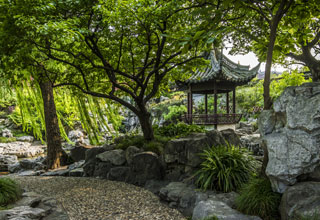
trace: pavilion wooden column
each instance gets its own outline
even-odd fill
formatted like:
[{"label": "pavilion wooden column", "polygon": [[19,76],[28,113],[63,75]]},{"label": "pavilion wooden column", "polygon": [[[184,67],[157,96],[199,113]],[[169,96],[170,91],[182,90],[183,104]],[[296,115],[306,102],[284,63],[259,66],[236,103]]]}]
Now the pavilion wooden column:
[{"label": "pavilion wooden column", "polygon": [[193,108],[193,96],[191,87],[190,85],[190,89],[188,93],[188,114],[187,119],[188,117],[188,123],[191,124],[192,124],[192,120]]},{"label": "pavilion wooden column", "polygon": [[205,96],[205,113],[207,116],[208,110],[208,99],[206,98],[208,98],[206,93]]},{"label": "pavilion wooden column", "polygon": [[237,113],[236,112],[236,90],[237,89],[233,88],[233,114]]},{"label": "pavilion wooden column", "polygon": [[216,120],[218,120],[217,115],[217,85],[215,81],[214,86],[214,128],[217,129],[217,125],[218,121]]},{"label": "pavilion wooden column", "polygon": [[230,111],[229,100],[229,91],[227,91],[226,96],[226,112],[228,115]]}]

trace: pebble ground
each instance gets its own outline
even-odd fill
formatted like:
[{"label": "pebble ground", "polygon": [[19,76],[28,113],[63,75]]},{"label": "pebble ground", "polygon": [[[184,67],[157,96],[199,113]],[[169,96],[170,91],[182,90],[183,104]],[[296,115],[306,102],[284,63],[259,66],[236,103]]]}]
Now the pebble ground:
[{"label": "pebble ground", "polygon": [[69,216],[71,220],[187,220],[179,211],[170,208],[166,205],[160,202],[159,198],[152,193],[142,188],[121,182],[110,181],[92,178],[76,177],[44,177],[32,176],[28,177],[24,176],[11,176],[16,179],[24,189],[48,196],[53,197],[58,200]]}]

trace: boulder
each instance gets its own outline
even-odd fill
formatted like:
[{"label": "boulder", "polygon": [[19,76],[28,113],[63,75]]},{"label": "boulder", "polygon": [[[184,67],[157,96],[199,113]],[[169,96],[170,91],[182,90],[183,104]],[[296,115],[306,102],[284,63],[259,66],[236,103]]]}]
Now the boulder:
[{"label": "boulder", "polygon": [[[103,178],[107,179],[108,178],[108,174],[111,168],[112,168],[112,164],[109,162],[96,162],[94,168],[94,170],[92,176],[97,177]],[[85,165],[84,168],[85,171],[87,169]],[[86,174],[87,176],[87,173]]]},{"label": "boulder", "polygon": [[233,129],[225,129],[220,131],[225,140],[231,145],[237,146],[240,147],[242,146],[242,143],[240,139],[236,133]]},{"label": "boulder", "polygon": [[45,169],[45,165],[40,162],[38,161],[40,160],[34,159],[25,159],[20,161],[20,167],[25,170],[33,170],[31,169],[38,170]]},{"label": "boulder", "polygon": [[197,194],[199,194],[200,193],[196,191],[194,187],[191,187],[184,183],[180,182],[171,182],[164,187],[160,189],[159,195],[161,199],[169,203],[169,207],[176,208],[180,211],[185,215],[187,216],[191,216],[197,199]]},{"label": "boulder", "polygon": [[87,150],[85,154],[85,164],[83,165],[84,173],[85,176],[94,176],[96,163],[97,163],[97,159],[96,157],[97,155],[102,153],[106,151],[104,148],[100,147],[95,147],[97,148],[92,148]]},{"label": "boulder", "polygon": [[68,133],[68,137],[72,142],[84,144],[85,142],[84,140],[85,136],[82,131],[78,130],[73,130]]},{"label": "boulder", "polygon": [[95,157],[103,162],[110,162],[112,165],[119,166],[123,165],[126,161],[125,154],[123,150],[119,149],[115,150],[107,151],[106,152],[99,154]]},{"label": "boulder", "polygon": [[122,167],[115,167],[111,168],[108,174],[107,173],[107,178],[110,180],[117,181],[121,181],[126,182],[130,175],[130,167],[126,167],[120,166]]},{"label": "boulder", "polygon": [[140,153],[142,150],[137,147],[133,146],[129,146],[125,151],[125,155],[127,163],[130,165],[132,162],[132,160],[135,154]]},{"label": "boulder", "polygon": [[313,219],[312,217],[313,215],[320,216],[320,182],[302,182],[287,188],[283,195],[281,200],[280,211],[282,220],[299,219],[303,217],[306,219]]},{"label": "boulder", "polygon": [[83,160],[85,160],[85,154],[87,150],[93,148],[92,146],[88,146],[76,145],[75,147],[70,150],[70,156],[73,160],[73,161],[77,162]]},{"label": "boulder", "polygon": [[186,137],[182,138],[176,139],[169,141],[165,147],[164,152],[162,156],[162,160],[166,165],[166,171],[165,178],[172,181],[179,181],[188,176],[188,175],[192,175],[193,171],[198,168],[202,161],[199,155],[205,149],[212,146],[226,145],[226,141],[220,132],[216,130],[213,130],[206,133],[194,133]]},{"label": "boulder", "polygon": [[6,220],[13,219],[21,220],[34,219],[44,219],[42,218],[46,216],[46,211],[42,209],[38,208],[33,208],[29,206],[19,206],[8,210],[2,211],[0,211],[0,219]]},{"label": "boulder", "polygon": [[83,168],[76,168],[69,171],[69,176],[76,177],[80,177],[84,176],[84,172]]},{"label": "boulder", "polygon": [[285,191],[287,187],[295,184],[300,177],[312,174],[316,168],[320,166],[320,89],[320,83],[307,83],[300,86],[286,88],[279,98],[274,102],[273,109],[261,113],[258,124],[260,132],[268,150],[269,162],[266,169],[266,173],[270,180],[274,191],[281,193]]},{"label": "boulder", "polygon": [[147,180],[158,180],[162,179],[163,175],[163,169],[161,165],[159,160],[158,155],[152,152],[141,152],[143,153],[136,154],[132,159],[131,165],[130,165],[132,173],[133,173],[133,179],[130,180],[130,182],[139,185],[143,185],[145,184]]},{"label": "boulder", "polygon": [[5,172],[9,170],[9,166],[14,164],[18,162],[18,159],[16,155],[1,155],[0,153],[0,172]]},{"label": "boulder", "polygon": [[30,142],[30,143],[34,141],[34,137],[32,136],[20,136],[22,137],[17,137],[16,140],[19,141],[26,142]]},{"label": "boulder", "polygon": [[250,135],[245,135],[240,138],[241,141],[243,146],[250,150],[253,154],[253,155],[258,156],[263,156],[264,152],[262,147],[261,144],[261,135],[259,134],[252,134]]},{"label": "boulder", "polygon": [[205,201],[200,201],[195,207],[193,211],[192,220],[203,220],[204,218],[216,216],[219,220],[221,219],[228,220],[261,220],[261,218],[255,216],[251,216],[245,215],[231,208],[225,203],[221,201],[214,199],[209,199]]},{"label": "boulder", "polygon": [[12,130],[10,130],[6,128],[7,129],[3,129],[2,132],[2,137],[6,137],[10,138],[14,136],[13,135],[11,131]]}]

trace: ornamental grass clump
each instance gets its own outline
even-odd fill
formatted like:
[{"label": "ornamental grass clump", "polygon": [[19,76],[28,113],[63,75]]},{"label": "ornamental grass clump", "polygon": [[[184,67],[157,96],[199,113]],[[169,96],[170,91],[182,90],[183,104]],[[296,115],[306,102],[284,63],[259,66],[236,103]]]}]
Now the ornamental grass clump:
[{"label": "ornamental grass clump", "polygon": [[281,195],[272,191],[271,185],[270,181],[266,178],[253,178],[247,183],[249,184],[244,185],[240,192],[240,195],[236,199],[236,205],[238,210],[245,214],[252,215],[256,215],[260,217],[265,220],[279,219],[278,207],[280,206]]},{"label": "ornamental grass clump", "polygon": [[255,162],[253,158],[250,154],[246,149],[233,146],[216,146],[218,147],[213,147],[204,151],[200,156],[204,161],[200,164],[201,168],[197,171],[195,175],[197,178],[196,183],[201,189],[206,190],[208,189],[226,192],[234,191],[240,188],[243,184],[247,182],[255,170]]},{"label": "ornamental grass clump", "polygon": [[7,178],[0,178],[0,207],[3,207],[20,199],[22,192],[19,186],[16,182],[11,179]]}]

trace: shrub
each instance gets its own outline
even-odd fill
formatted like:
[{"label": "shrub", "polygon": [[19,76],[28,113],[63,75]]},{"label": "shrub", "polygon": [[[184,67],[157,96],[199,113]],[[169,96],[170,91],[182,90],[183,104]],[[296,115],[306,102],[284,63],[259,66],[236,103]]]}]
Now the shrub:
[{"label": "shrub", "polygon": [[170,139],[166,137],[158,136],[156,134],[155,139],[155,140],[147,142],[142,135],[135,135],[133,136],[126,136],[120,139],[117,144],[117,148],[122,149],[124,150],[130,146],[135,146],[141,148],[146,151],[150,151],[160,154],[163,152],[164,147],[166,144]]},{"label": "shrub", "polygon": [[16,201],[21,197],[21,194],[22,192],[18,184],[12,180],[8,178],[0,178],[0,206],[7,206],[7,205]]},{"label": "shrub", "polygon": [[246,183],[251,175],[255,169],[255,163],[253,158],[246,149],[233,146],[217,146],[204,151],[201,155],[201,158],[205,160],[201,164],[201,168],[196,172],[195,176],[197,177],[196,184],[204,190],[210,189],[212,190],[214,189],[219,191],[228,192],[236,190]]},{"label": "shrub", "polygon": [[197,125],[190,125],[183,123],[179,122],[181,123],[171,124],[167,126],[157,127],[159,126],[154,126],[154,131],[156,135],[170,137],[177,137],[186,136],[193,132],[205,132],[205,128]]},{"label": "shrub", "polygon": [[269,180],[265,178],[252,178],[242,189],[239,196],[236,199],[236,205],[238,210],[246,214],[260,216],[263,220],[274,219],[278,219],[279,216],[278,209],[281,199],[281,195],[272,191],[271,184]]}]

